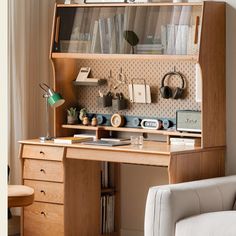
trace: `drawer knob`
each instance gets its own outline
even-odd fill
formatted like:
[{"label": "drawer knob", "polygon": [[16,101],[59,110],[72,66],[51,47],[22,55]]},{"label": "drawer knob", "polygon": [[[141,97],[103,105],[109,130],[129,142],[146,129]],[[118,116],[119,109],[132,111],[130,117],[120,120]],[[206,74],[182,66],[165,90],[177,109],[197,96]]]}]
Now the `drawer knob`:
[{"label": "drawer knob", "polygon": [[47,216],[46,215],[46,214],[43,210],[41,213],[41,215]]},{"label": "drawer knob", "polygon": [[39,191],[44,194],[45,196],[46,194],[44,190],[43,190]]},{"label": "drawer knob", "polygon": [[42,151],[40,151],[40,154],[44,155],[46,154]]},{"label": "drawer knob", "polygon": [[45,173],[45,170],[44,169],[40,169],[40,173],[41,172]]}]

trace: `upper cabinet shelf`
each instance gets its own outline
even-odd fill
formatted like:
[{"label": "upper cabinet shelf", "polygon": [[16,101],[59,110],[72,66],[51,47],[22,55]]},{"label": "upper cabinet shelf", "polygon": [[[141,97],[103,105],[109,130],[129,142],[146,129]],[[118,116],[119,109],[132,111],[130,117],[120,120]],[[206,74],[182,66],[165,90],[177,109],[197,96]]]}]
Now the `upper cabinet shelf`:
[{"label": "upper cabinet shelf", "polygon": [[175,56],[171,59],[177,59],[182,57],[185,59],[196,59],[199,51],[202,10],[202,4],[197,3],[165,4],[150,3],[148,4],[104,4],[94,5],[96,4],[70,5],[58,4],[54,24],[54,29],[52,47],[52,58],[90,58],[89,54],[94,55],[109,55],[115,58],[118,55],[130,56],[132,58],[139,56],[144,59],[146,54],[153,58],[160,56]]}]

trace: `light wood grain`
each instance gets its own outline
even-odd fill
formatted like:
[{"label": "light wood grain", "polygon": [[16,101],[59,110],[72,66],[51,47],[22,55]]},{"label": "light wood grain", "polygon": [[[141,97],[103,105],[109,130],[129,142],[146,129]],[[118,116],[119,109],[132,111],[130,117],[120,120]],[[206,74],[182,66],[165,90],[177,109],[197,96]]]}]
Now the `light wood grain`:
[{"label": "light wood grain", "polygon": [[194,152],[196,153],[191,153],[183,154],[179,155],[179,154],[171,156],[170,165],[168,169],[169,177],[169,183],[174,183],[185,182],[193,180],[197,180],[200,179],[200,159],[201,153],[199,152]]},{"label": "light wood grain", "polygon": [[164,3],[131,3],[133,4],[127,3],[113,3],[105,4],[107,3],[97,4],[57,4],[57,7],[93,7],[123,7],[127,6],[130,7],[147,6],[151,7],[152,6],[201,6],[202,4],[202,2],[194,2],[182,3],[184,2],[175,3],[171,2],[173,3],[162,2]]},{"label": "light wood grain", "polygon": [[92,130],[97,131],[97,132],[99,135],[99,137],[103,137],[102,133],[102,131],[110,131],[125,132],[144,133],[158,134],[168,136],[190,137],[201,137],[203,136],[199,133],[195,133],[179,132],[175,131],[157,130],[151,129],[133,128],[121,127],[103,126],[99,126],[95,127],[91,126],[75,125],[62,125],[63,128],[75,129],[84,130]]},{"label": "light wood grain", "polygon": [[24,236],[50,236],[54,235],[59,236],[64,236],[64,210],[62,205],[43,203],[36,202],[32,205],[24,208]]},{"label": "light wood grain", "polygon": [[63,147],[50,147],[43,145],[24,145],[22,156],[22,158],[38,159],[45,160],[50,160],[63,161],[64,149]]},{"label": "light wood grain", "polygon": [[121,163],[125,163],[142,164],[149,165],[168,166],[169,164],[169,155],[163,154],[148,154],[136,152],[137,153],[131,152],[126,152],[111,150],[102,150],[96,149],[92,150],[84,149],[68,148],[67,151],[66,158],[75,159],[87,160],[100,161],[116,162]]},{"label": "light wood grain", "polygon": [[65,164],[66,164],[66,174],[65,197],[65,236],[78,235],[88,235],[94,236],[99,235],[100,229],[100,183],[100,162],[94,162],[74,160],[67,160]]},{"label": "light wood grain", "polygon": [[59,53],[54,52],[53,54],[52,52],[52,58],[55,59],[109,59],[107,60],[114,59],[127,59],[146,60],[153,60],[153,59],[158,60],[179,61],[177,60],[190,61],[196,61],[197,63],[198,57],[199,56],[191,55],[152,55],[132,54],[103,54],[83,53]]},{"label": "light wood grain", "polygon": [[25,159],[24,163],[23,176],[24,179],[43,180],[47,181],[62,182],[64,181],[64,177],[63,164],[62,162],[49,161],[33,160],[29,159]]},{"label": "light wood grain", "polygon": [[226,61],[225,52],[226,38],[225,15],[225,3],[219,2],[204,2],[204,7],[202,23],[201,38],[199,58],[199,62],[201,66],[203,79],[202,80],[203,93],[202,102],[202,125],[203,143],[203,147],[222,146],[226,145],[226,91],[225,78],[226,74],[225,69],[225,59]]},{"label": "light wood grain", "polygon": [[202,179],[209,178],[224,176],[225,174],[225,163],[224,159],[225,153],[225,148],[218,148],[220,149],[212,150],[207,150],[203,152],[202,151],[201,160],[201,177]]},{"label": "light wood grain", "polygon": [[64,184],[62,183],[48,182],[42,181],[24,180],[24,184],[31,187],[35,190],[35,201],[51,203],[64,204]]}]

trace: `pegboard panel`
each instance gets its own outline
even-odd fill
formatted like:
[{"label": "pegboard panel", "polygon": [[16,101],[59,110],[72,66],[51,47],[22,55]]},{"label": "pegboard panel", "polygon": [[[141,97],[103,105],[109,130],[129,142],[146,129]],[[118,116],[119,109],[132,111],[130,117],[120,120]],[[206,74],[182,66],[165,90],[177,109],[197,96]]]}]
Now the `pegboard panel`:
[{"label": "pegboard panel", "polygon": [[[118,112],[124,115],[132,115],[152,117],[153,116],[162,118],[166,117],[171,118],[175,117],[176,110],[183,109],[201,110],[201,104],[195,101],[195,63],[192,61],[169,61],[145,60],[125,59],[119,60],[115,59],[111,60],[105,59],[89,60],[78,60],[78,68],[85,67],[90,67],[92,72],[92,77],[97,78],[105,78],[109,80],[107,85],[93,87],[91,86],[78,86],[78,102],[80,107],[86,107],[90,113],[96,113],[111,114],[115,112],[111,107],[103,108],[99,108],[97,105],[97,98],[99,95],[99,89],[104,95],[108,92],[110,86],[112,93],[117,93],[122,92],[126,98],[129,98],[128,90],[128,86],[133,78],[138,79],[145,79],[146,83],[151,86],[152,99],[153,103],[149,104],[131,103],[130,102],[129,109]],[[179,71],[185,75],[186,81],[185,99],[166,99],[162,98],[159,90],[161,86],[161,80],[166,73],[174,70],[174,66],[178,72]],[[113,88],[118,84],[116,80],[121,67],[127,78],[127,84],[122,84],[116,89]],[[180,78],[175,77],[171,77],[169,81],[165,80],[165,84],[174,88],[177,86],[181,87],[182,83]],[[112,78],[109,78],[109,71],[112,70]]]}]

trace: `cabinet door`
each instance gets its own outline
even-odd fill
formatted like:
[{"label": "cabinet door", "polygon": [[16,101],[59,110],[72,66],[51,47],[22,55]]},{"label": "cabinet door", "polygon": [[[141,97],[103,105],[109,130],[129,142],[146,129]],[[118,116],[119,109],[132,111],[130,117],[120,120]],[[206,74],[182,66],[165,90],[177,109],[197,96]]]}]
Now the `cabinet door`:
[{"label": "cabinet door", "polygon": [[23,229],[24,233],[24,236],[54,236],[52,235],[60,236],[64,236],[64,207],[63,205],[51,204],[35,202],[33,205],[24,208],[24,225]]},{"label": "cabinet door", "polygon": [[120,6],[122,5],[108,7],[98,6],[74,7],[76,6],[67,7],[59,4],[55,21],[54,45],[53,52],[70,53],[91,53],[114,54],[157,54],[180,55],[193,55],[198,54],[199,36],[199,30],[201,23],[201,19],[202,5],[197,4],[195,5],[150,5],[138,6],[130,5]]}]

